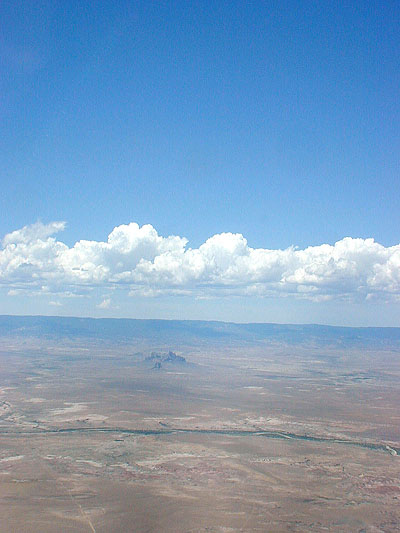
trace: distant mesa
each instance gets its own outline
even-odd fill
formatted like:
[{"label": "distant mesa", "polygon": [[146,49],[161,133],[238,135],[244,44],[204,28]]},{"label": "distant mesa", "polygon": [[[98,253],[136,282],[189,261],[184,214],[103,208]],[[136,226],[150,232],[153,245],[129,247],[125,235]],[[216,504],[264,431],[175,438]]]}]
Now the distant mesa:
[{"label": "distant mesa", "polygon": [[151,355],[146,357],[144,361],[150,361],[154,362],[153,369],[160,369],[164,363],[181,364],[185,364],[187,363],[186,359],[182,356],[180,356],[170,350],[167,354],[152,352]]},{"label": "distant mesa", "polygon": [[179,356],[174,353],[175,352],[169,351],[167,357],[163,359],[164,362],[181,363],[186,363],[186,359],[182,356]]}]

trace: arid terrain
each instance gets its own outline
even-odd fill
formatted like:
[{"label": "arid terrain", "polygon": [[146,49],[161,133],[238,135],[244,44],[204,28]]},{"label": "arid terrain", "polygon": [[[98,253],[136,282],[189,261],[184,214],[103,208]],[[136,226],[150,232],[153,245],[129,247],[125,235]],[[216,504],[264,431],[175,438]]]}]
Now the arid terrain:
[{"label": "arid terrain", "polygon": [[[202,345],[149,343],[147,339],[118,343],[93,339],[66,338],[61,341],[31,337],[3,336],[0,340],[0,531],[5,532],[152,532],[321,531],[371,533],[400,531],[400,372],[399,351],[389,349],[292,344],[280,342],[251,343],[207,342]],[[169,349],[180,357],[168,357]]]}]

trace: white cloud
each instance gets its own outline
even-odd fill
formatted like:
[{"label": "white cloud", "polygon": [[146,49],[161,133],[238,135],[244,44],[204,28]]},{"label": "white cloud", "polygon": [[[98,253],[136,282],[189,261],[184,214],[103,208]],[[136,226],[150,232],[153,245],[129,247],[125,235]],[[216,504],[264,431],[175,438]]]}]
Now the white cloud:
[{"label": "white cloud", "polygon": [[100,309],[109,309],[111,305],[111,300],[110,298],[106,298],[99,304],[96,307]]},{"label": "white cloud", "polygon": [[[65,222],[54,222],[46,225],[37,223],[5,235],[0,253],[0,283],[10,289],[9,294],[15,294],[14,290],[44,291],[56,294],[86,294],[96,287],[104,288],[125,287],[130,295],[153,296],[166,294],[191,295],[201,298],[237,295],[270,296],[292,296],[319,301],[336,298],[355,299],[375,298],[398,299],[400,295],[400,245],[385,247],[371,239],[345,238],[332,245],[324,244],[300,250],[293,247],[284,250],[252,249],[241,234],[223,233],[212,236],[198,248],[193,249],[187,246],[187,239],[177,236],[161,237],[151,225],[139,226],[135,223],[115,227],[106,241],[79,241],[71,248],[55,238],[54,234],[65,228]],[[104,308],[110,304],[106,297],[99,307]]]},{"label": "white cloud", "polygon": [[10,289],[7,293],[8,296],[17,296],[19,293],[19,291],[15,289]]},{"label": "white cloud", "polygon": [[23,228],[12,232],[6,235],[3,240],[3,246],[6,246],[10,244],[27,243],[31,242],[36,239],[44,240],[54,234],[65,229],[66,223],[64,222],[52,222],[46,225],[42,224],[41,222],[37,222],[37,223],[23,227]]}]

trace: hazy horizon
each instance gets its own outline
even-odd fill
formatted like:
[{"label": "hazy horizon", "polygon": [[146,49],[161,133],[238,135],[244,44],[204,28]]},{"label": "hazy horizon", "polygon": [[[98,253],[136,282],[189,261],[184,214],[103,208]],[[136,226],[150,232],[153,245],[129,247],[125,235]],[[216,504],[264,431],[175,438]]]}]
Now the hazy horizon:
[{"label": "hazy horizon", "polygon": [[215,323],[239,325],[266,325],[289,326],[310,326],[355,329],[366,329],[370,328],[381,329],[400,329],[400,326],[376,326],[372,325],[368,326],[356,325],[345,325],[340,323],[332,324],[317,322],[269,322],[251,321],[247,322],[231,321],[217,319],[175,318],[151,317],[140,317],[96,316],[87,315],[83,316],[54,314],[11,314],[1,313],[0,317],[12,317],[53,318],[103,320],[124,320],[176,322],[188,322]]}]

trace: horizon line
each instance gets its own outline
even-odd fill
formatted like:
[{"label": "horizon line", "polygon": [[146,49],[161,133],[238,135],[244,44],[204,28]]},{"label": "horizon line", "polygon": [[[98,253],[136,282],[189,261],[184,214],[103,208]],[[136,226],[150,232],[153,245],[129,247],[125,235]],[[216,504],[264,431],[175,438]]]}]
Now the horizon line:
[{"label": "horizon line", "polygon": [[338,325],[310,322],[301,323],[295,322],[240,322],[219,320],[207,319],[183,319],[161,318],[144,318],[122,317],[103,317],[85,316],[63,315],[22,314],[0,314],[0,318],[6,317],[35,318],[33,317],[42,318],[80,319],[89,320],[116,320],[139,321],[152,321],[175,322],[199,322],[227,324],[242,325],[265,325],[288,326],[315,326],[333,328],[358,329],[400,329],[400,326],[358,326]]}]

